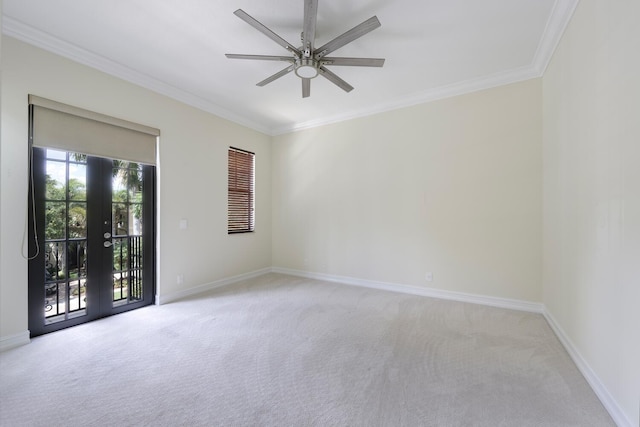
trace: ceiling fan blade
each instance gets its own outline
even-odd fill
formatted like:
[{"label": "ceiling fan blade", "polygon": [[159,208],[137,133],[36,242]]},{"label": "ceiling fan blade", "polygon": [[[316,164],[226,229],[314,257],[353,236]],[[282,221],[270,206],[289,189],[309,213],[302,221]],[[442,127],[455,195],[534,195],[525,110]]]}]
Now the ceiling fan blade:
[{"label": "ceiling fan blade", "polygon": [[299,57],[302,53],[281,37],[241,9],[239,9],[233,13],[253,27],[267,36],[286,49],[294,53]]},{"label": "ceiling fan blade", "polygon": [[256,85],[261,87],[289,73],[294,70],[294,65],[290,65],[290,66],[278,72],[264,80],[258,83]]},{"label": "ceiling fan blade", "polygon": [[381,26],[381,24],[375,15],[367,20],[329,42],[317,49],[316,48],[315,58],[319,59],[351,42]]},{"label": "ceiling fan blade", "polygon": [[307,78],[302,78],[302,97],[305,98],[309,97],[310,95],[310,93],[311,79]]},{"label": "ceiling fan blade", "polygon": [[322,65],[337,66],[353,66],[376,67],[382,67],[386,59],[376,58],[358,58],[340,57],[342,58],[334,57],[323,57],[321,61]]},{"label": "ceiling fan blade", "polygon": [[302,52],[304,57],[310,57],[313,53],[315,37],[317,17],[318,0],[305,0],[304,11],[304,17],[302,39],[303,44],[302,47]]},{"label": "ceiling fan blade", "polygon": [[349,92],[354,89],[354,88],[345,81],[329,70],[323,66],[319,66],[319,74],[321,75],[344,90],[344,91]]},{"label": "ceiling fan blade", "polygon": [[282,61],[295,62],[295,58],[290,56],[283,56],[261,55],[239,54],[225,54],[226,57],[232,59],[240,59],[259,60]]}]

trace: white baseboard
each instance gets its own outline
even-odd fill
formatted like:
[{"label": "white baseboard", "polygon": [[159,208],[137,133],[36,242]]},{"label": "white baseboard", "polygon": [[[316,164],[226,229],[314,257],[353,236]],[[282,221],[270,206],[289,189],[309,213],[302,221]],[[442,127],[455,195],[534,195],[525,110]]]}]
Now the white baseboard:
[{"label": "white baseboard", "polygon": [[376,289],[435,298],[478,304],[521,311],[537,313],[541,314],[545,311],[543,304],[511,299],[479,295],[428,288],[424,288],[410,285],[382,282],[343,276],[339,276],[320,273],[316,273],[290,269],[277,267],[272,267],[272,272],[314,279]]},{"label": "white baseboard", "polygon": [[[356,286],[415,295],[484,305],[515,310],[542,314],[574,362],[615,422],[620,427],[633,427],[629,419],[589,365],[581,355],[567,335],[544,305],[540,303],[479,295],[399,284],[375,281],[350,277],[303,271],[278,267],[271,267],[219,280],[184,290],[163,295],[156,295],[156,304],[164,304],[231,284],[263,275],[271,272]],[[30,343],[30,335],[29,330],[21,333],[5,337],[0,337],[0,352]]]},{"label": "white baseboard", "polygon": [[525,301],[471,294],[427,288],[422,288],[414,286],[374,281],[349,277],[324,274],[277,267],[272,267],[271,272],[301,277],[389,291],[429,297],[484,305],[527,312],[542,314],[570,356],[618,427],[633,427],[631,422],[598,377],[578,351],[561,327],[547,309],[544,304]]},{"label": "white baseboard", "polygon": [[618,427],[633,427],[631,422],[596,374],[585,360],[556,320],[550,312],[545,308],[543,315],[558,338],[574,362],[614,421]]},{"label": "white baseboard", "polygon": [[220,279],[215,281],[187,289],[166,294],[156,295],[155,302],[157,305],[161,305],[194,295],[209,291],[214,289],[232,284],[240,281],[249,279],[266,274],[272,271],[271,267],[258,270],[227,278]]},{"label": "white baseboard", "polygon": [[31,343],[30,342],[30,333],[28,330],[21,333],[8,336],[4,337],[0,337],[0,352],[1,352],[17,347]]}]

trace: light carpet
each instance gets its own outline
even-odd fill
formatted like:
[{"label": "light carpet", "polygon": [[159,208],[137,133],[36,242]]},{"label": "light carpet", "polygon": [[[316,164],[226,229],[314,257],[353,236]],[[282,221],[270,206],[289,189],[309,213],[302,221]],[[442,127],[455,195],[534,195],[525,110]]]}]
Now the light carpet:
[{"label": "light carpet", "polygon": [[541,315],[349,286],[276,274],[269,274],[173,303],[147,307],[33,339],[31,344],[0,354],[0,422],[2,426],[426,426],[612,426],[613,422]]}]

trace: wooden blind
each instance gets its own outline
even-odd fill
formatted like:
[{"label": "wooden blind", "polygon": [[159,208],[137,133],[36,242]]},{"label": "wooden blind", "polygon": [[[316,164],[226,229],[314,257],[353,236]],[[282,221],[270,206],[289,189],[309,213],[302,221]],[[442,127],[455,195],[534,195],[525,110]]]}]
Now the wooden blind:
[{"label": "wooden blind", "polygon": [[254,153],[239,149],[230,147],[228,153],[228,234],[235,233],[250,232],[254,231],[254,174],[255,170]]}]

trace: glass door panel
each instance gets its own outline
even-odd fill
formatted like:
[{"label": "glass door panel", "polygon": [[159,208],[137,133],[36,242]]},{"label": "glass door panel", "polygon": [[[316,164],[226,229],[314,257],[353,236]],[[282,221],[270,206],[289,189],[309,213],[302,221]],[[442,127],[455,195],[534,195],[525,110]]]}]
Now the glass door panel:
[{"label": "glass door panel", "polygon": [[143,234],[143,219],[144,215],[142,199],[144,178],[140,164],[114,160],[112,176],[112,224],[113,256],[112,262],[113,274],[113,307],[140,301],[143,297],[142,284]]},{"label": "glass door panel", "polygon": [[46,324],[64,321],[76,317],[86,315],[86,285],[87,205],[86,201],[87,175],[86,156],[81,154],[48,149],[45,152],[45,187],[44,258],[45,262],[44,275],[44,284],[45,298],[43,307]]}]

